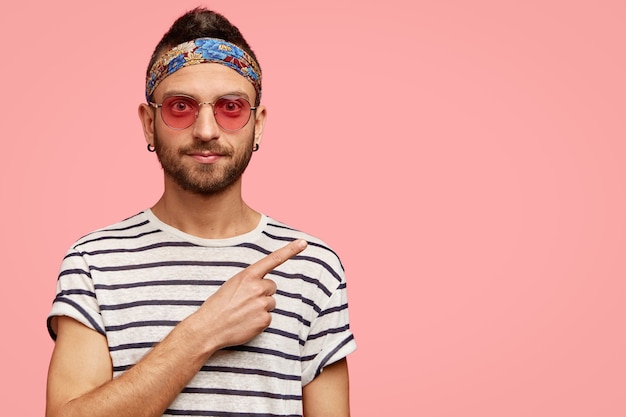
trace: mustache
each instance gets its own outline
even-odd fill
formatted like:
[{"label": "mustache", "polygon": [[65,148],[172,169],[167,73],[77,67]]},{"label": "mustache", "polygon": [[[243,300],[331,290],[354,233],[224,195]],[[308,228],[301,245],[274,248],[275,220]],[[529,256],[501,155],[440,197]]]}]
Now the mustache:
[{"label": "mustache", "polygon": [[233,150],[213,143],[203,143],[190,146],[186,147],[179,150],[179,154],[183,155],[191,153],[196,153],[209,152],[214,154],[218,154],[226,156],[233,156]]}]

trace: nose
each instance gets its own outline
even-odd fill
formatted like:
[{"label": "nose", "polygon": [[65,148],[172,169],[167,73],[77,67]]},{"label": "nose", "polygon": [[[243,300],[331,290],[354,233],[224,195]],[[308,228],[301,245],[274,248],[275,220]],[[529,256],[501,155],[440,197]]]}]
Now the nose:
[{"label": "nose", "polygon": [[214,114],[212,104],[210,103],[199,103],[198,113],[193,128],[194,137],[200,140],[207,141],[215,139],[219,137],[221,131]]}]

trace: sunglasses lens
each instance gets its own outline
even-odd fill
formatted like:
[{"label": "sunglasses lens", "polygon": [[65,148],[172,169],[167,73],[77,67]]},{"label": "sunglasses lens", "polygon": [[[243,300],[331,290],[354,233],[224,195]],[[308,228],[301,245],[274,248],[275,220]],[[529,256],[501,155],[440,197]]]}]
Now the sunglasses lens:
[{"label": "sunglasses lens", "polygon": [[[238,96],[225,96],[218,99],[212,107],[218,125],[223,129],[229,131],[235,131],[240,129],[247,124],[251,113],[251,107],[249,102],[245,99]],[[190,127],[195,121],[198,113],[199,105],[193,98],[184,96],[172,96],[165,99],[161,106],[161,112],[163,120],[168,127],[175,129],[184,129]]]},{"label": "sunglasses lens", "polygon": [[251,109],[250,103],[246,100],[237,96],[226,96],[219,98],[213,107],[215,116],[217,122],[224,130],[235,131],[240,129],[247,124],[250,117]]},{"label": "sunglasses lens", "polygon": [[195,122],[198,109],[198,103],[189,97],[179,96],[172,96],[164,100],[162,106],[162,117],[164,122],[170,127],[176,129],[184,129],[190,126]]}]

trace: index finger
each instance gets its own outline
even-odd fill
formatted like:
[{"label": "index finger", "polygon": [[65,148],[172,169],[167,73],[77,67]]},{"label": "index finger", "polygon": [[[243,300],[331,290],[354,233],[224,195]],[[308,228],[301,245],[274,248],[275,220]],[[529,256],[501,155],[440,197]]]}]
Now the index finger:
[{"label": "index finger", "polygon": [[268,273],[275,268],[301,252],[307,247],[307,242],[302,239],[298,239],[291,242],[279,249],[269,254],[263,258],[246,268],[247,271],[253,275],[263,278]]}]

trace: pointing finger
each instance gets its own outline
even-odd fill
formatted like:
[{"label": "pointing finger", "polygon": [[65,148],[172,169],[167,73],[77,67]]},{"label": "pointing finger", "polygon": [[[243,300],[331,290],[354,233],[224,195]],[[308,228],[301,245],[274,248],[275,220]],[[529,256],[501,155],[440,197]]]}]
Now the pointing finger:
[{"label": "pointing finger", "polygon": [[252,276],[256,276],[262,278],[269,272],[275,268],[301,252],[306,248],[307,242],[302,239],[298,239],[271,253],[255,263],[251,265],[246,269]]}]

